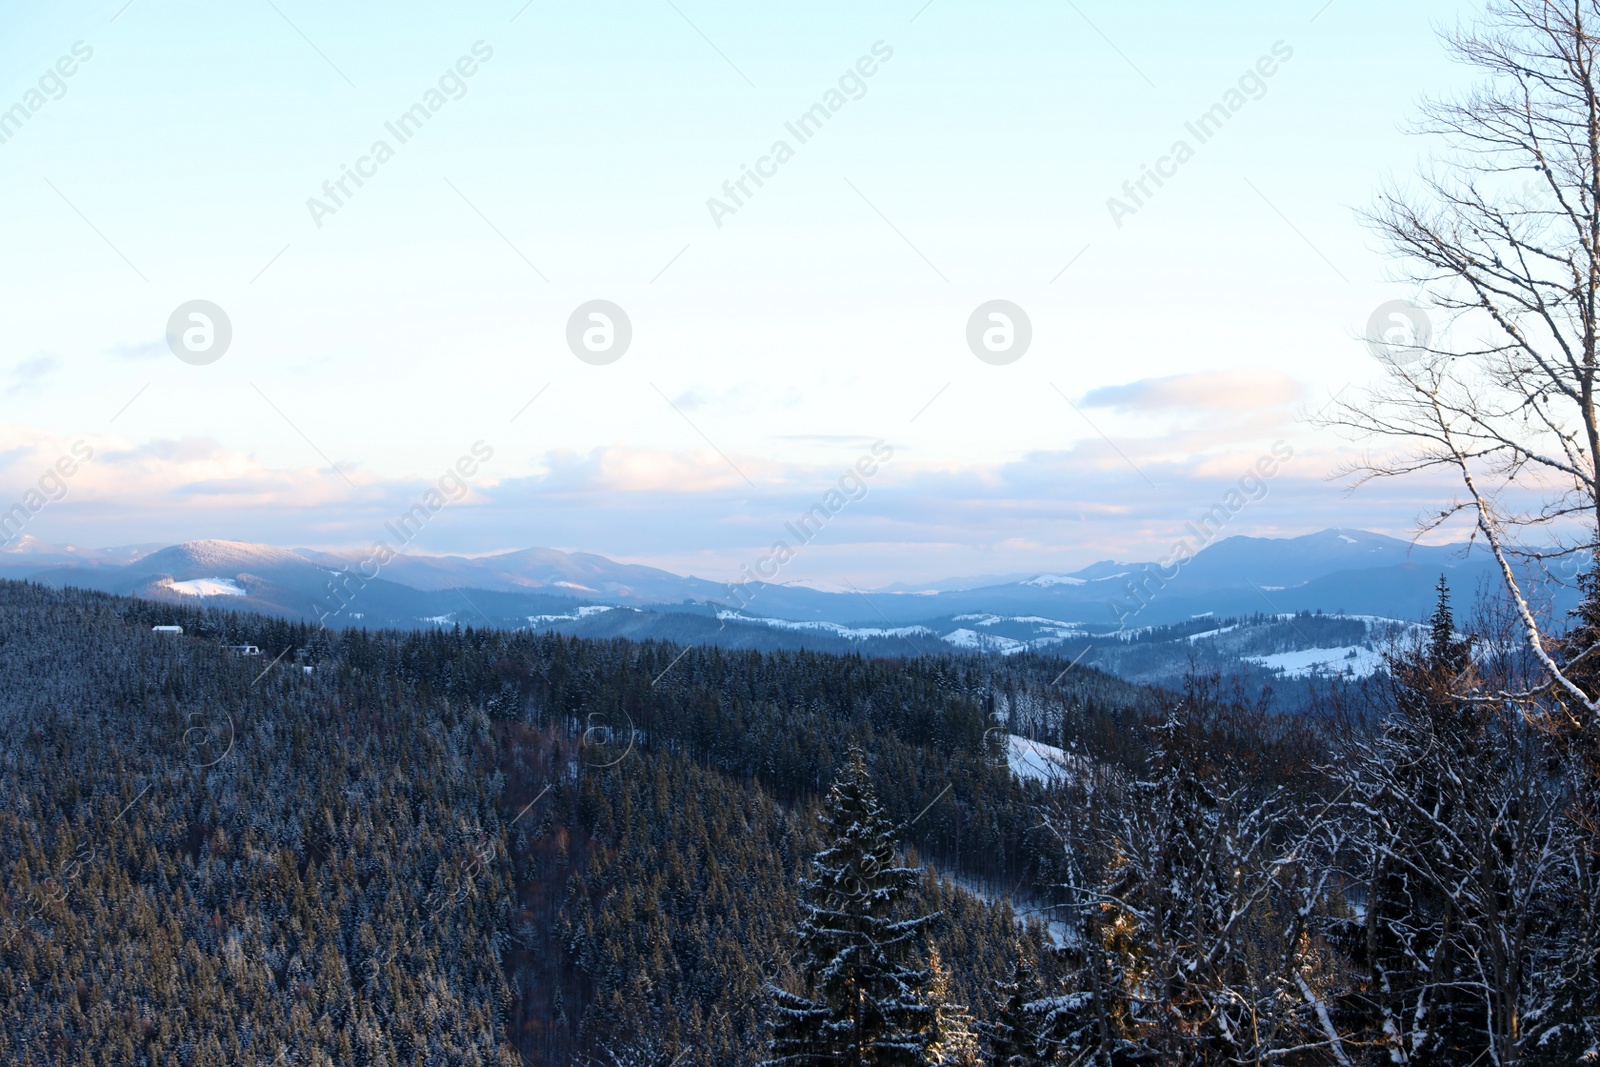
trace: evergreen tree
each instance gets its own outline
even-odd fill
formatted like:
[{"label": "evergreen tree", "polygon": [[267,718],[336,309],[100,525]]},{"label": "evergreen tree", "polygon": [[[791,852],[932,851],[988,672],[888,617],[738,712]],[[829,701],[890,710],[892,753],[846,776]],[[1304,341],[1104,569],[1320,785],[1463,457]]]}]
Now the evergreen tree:
[{"label": "evergreen tree", "polygon": [[1041,1049],[1041,1042],[1036,1023],[1029,1010],[1029,1004],[1039,996],[1033,971],[1027,960],[1019,952],[1011,979],[997,988],[997,1014],[988,1029],[989,1061],[993,1067],[1042,1067],[1047,1061]]},{"label": "evergreen tree", "polygon": [[972,1031],[972,1021],[965,1007],[951,1003],[951,980],[936,947],[930,944],[928,970],[930,975],[924,999],[933,1011],[924,1062],[932,1067],[983,1067],[976,1038]]},{"label": "evergreen tree", "polygon": [[1369,818],[1357,828],[1358,847],[1365,855],[1368,895],[1362,941],[1377,1029],[1394,1056],[1448,1062],[1458,1053],[1470,1058],[1486,1045],[1473,1031],[1468,1016],[1477,1015],[1456,971],[1471,951],[1458,934],[1465,924],[1455,886],[1466,874],[1459,866],[1472,858],[1446,846],[1445,827],[1464,829],[1466,783],[1452,771],[1476,747],[1470,712],[1451,698],[1463,688],[1457,678],[1468,651],[1456,640],[1447,584],[1442,576],[1425,646],[1389,657],[1395,710],[1374,742],[1364,746],[1351,766],[1353,791]]},{"label": "evergreen tree", "polygon": [[1519,713],[1472,697],[1481,688],[1470,640],[1455,637],[1447,587],[1441,579],[1427,644],[1389,658],[1394,710],[1376,738],[1361,741],[1346,768],[1349,795],[1355,799],[1351,841],[1362,861],[1366,895],[1359,933],[1351,938],[1357,969],[1364,972],[1368,1023],[1377,1043],[1395,1062],[1450,1065],[1515,1061],[1533,1048],[1548,1023],[1548,999],[1539,988],[1553,948],[1545,934],[1567,840],[1542,738]]},{"label": "evergreen tree", "polygon": [[1430,632],[1429,653],[1436,663],[1459,666],[1457,653],[1461,651],[1460,642],[1456,639],[1448,583],[1446,578],[1442,573],[1436,585],[1436,603],[1434,612],[1430,620]]},{"label": "evergreen tree", "polygon": [[[1571,848],[1563,866],[1565,911],[1561,916],[1559,962],[1547,972],[1550,987],[1549,1034],[1540,1047],[1551,1063],[1580,1062],[1600,1056],[1600,732],[1585,720],[1581,709],[1569,708],[1564,694],[1555,690],[1556,701],[1546,722],[1566,765],[1567,805],[1564,813],[1573,832]],[[1600,559],[1595,560],[1579,575],[1580,601],[1571,614],[1572,623],[1556,649],[1564,673],[1590,695],[1600,691]]]},{"label": "evergreen tree", "polygon": [[931,974],[914,960],[917,941],[934,916],[915,914],[911,897],[920,872],[900,865],[891,826],[873,790],[861,750],[852,747],[843,774],[828,795],[823,822],[834,841],[813,860],[814,877],[807,882],[798,939],[805,993],[773,988],[775,1012],[768,1065],[791,1067],[916,1067],[924,1062],[936,1013],[926,996]]},{"label": "evergreen tree", "polygon": [[1229,740],[1241,726],[1257,722],[1192,684],[1182,707],[1151,731],[1154,750],[1146,776],[1113,784],[1097,814],[1098,887],[1082,924],[1086,981],[1039,1005],[1051,1016],[1051,1040],[1070,1056],[1098,1055],[1097,1063],[1263,1063],[1316,1048],[1336,1051],[1339,1042],[1322,1021],[1337,984],[1319,933],[1324,879],[1314,868],[1328,861],[1319,818],[1303,818],[1282,789],[1264,788]]}]

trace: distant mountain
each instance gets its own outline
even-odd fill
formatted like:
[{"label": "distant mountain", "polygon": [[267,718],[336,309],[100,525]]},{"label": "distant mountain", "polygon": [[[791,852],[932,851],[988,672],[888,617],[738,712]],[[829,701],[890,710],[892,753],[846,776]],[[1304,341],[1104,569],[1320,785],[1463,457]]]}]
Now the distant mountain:
[{"label": "distant mountain", "polygon": [[31,535],[23,535],[0,546],[0,574],[9,574],[37,569],[67,565],[76,566],[122,565],[133,562],[163,547],[161,544],[122,546],[100,549],[89,549],[49,544]]},{"label": "distant mountain", "polygon": [[454,612],[475,602],[491,604],[498,613],[495,625],[518,625],[518,614],[570,610],[576,603],[572,598],[541,595],[530,589],[507,604],[490,589],[468,598],[445,582],[443,589],[420,589],[389,579],[386,568],[375,572],[334,557],[313,558],[291,550],[240,542],[205,539],[160,549],[124,565],[58,566],[21,575],[46,584],[79,587],[173,603],[207,602],[239,610],[324,621],[326,625],[413,628],[443,621]]},{"label": "distant mountain", "polygon": [[1224,587],[1246,582],[1266,588],[1293,588],[1341,572],[1412,566],[1438,571],[1454,569],[1462,562],[1488,562],[1482,549],[1470,554],[1466,545],[1423,546],[1383,535],[1357,530],[1333,529],[1293,538],[1230,537],[1201,550],[1184,568],[1184,583],[1198,587]]},{"label": "distant mountain", "polygon": [[[963,578],[859,593],[828,591],[795,584],[752,584],[734,591],[722,583],[588,554],[536,548],[485,556],[400,556],[378,569],[354,555],[222,541],[198,541],[156,549],[79,550],[26,541],[0,555],[0,574],[181,604],[201,602],[345,626],[409,628],[450,625],[548,629],[594,637],[650,638],[742,648],[805,648],[898,656],[957,649],[1007,655],[1028,651],[1075,655],[1084,643],[1212,617],[1275,617],[1304,612],[1380,617],[1412,623],[1427,616],[1439,574],[1447,574],[1463,608],[1481,589],[1497,590],[1498,579],[1485,553],[1462,546],[1420,546],[1361,530],[1329,530],[1294,538],[1233,537],[1212,544],[1181,564],[1101,561],[1071,573],[1022,573],[975,585]],[[1573,603],[1572,591],[1555,589],[1546,598],[1558,613]]]},{"label": "distant mountain", "polygon": [[[726,596],[725,587],[720,583],[680,576],[654,567],[621,563],[591,553],[569,553],[551,549],[533,548],[484,557],[402,555],[383,567],[386,578],[420,589],[444,589],[463,585],[505,591],[543,590],[564,595],[612,597],[627,601],[670,603],[687,599]],[[361,557],[302,551],[302,555],[328,564],[355,563]]]},{"label": "distant mountain", "polygon": [[1037,572],[1027,571],[998,576],[992,575],[943,579],[919,583],[898,582],[882,587],[881,592],[890,593],[923,594],[930,592],[950,592],[1006,584],[1028,580],[1036,576]]}]

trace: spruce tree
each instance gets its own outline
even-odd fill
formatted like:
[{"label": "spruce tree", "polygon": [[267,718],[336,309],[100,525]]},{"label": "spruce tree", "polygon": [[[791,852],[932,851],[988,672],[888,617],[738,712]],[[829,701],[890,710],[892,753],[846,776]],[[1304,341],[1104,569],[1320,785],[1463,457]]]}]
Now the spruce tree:
[{"label": "spruce tree", "polygon": [[1436,586],[1436,606],[1430,622],[1430,634],[1429,651],[1434,663],[1455,665],[1460,644],[1455,637],[1449,589],[1446,577],[1442,573]]},{"label": "spruce tree", "polygon": [[[1551,1033],[1540,1045],[1552,1062],[1581,1062],[1585,1055],[1593,1058],[1600,1047],[1600,731],[1585,722],[1580,710],[1566,706],[1570,701],[1555,688],[1553,705],[1545,723],[1567,768],[1568,795],[1565,815],[1573,831],[1573,846],[1566,866],[1565,908],[1560,920],[1559,963],[1548,970]],[[1564,674],[1590,695],[1600,693],[1600,559],[1594,559],[1579,575],[1580,602],[1570,614],[1572,622],[1556,648]]]},{"label": "spruce tree", "polygon": [[[1467,650],[1456,640],[1447,584],[1442,576],[1425,646],[1389,656],[1388,671],[1393,683],[1393,712],[1377,737],[1363,744],[1352,766],[1352,790],[1365,817],[1354,833],[1368,873],[1364,936],[1357,941],[1366,966],[1375,1025],[1392,1054],[1448,1059],[1465,1048],[1470,1028],[1465,1017],[1478,1008],[1462,988],[1460,961],[1471,953],[1459,936],[1464,921],[1453,886],[1467,875],[1459,866],[1471,859],[1446,846],[1445,826],[1463,826],[1465,790],[1455,769],[1481,747],[1472,710],[1454,699]],[[1483,1038],[1476,1034],[1468,1060],[1484,1047]]]},{"label": "spruce tree", "polygon": [[1039,996],[1032,968],[1026,959],[1019,952],[1011,979],[997,988],[998,1011],[989,1029],[988,1041],[991,1067],[1040,1067],[1047,1061],[1040,1048],[1041,1044],[1034,1020],[1030,1016],[1028,1004]]},{"label": "spruce tree", "polygon": [[770,1045],[769,1067],[919,1067],[923,1064],[936,1011],[926,998],[930,975],[915,959],[916,944],[935,915],[917,915],[911,906],[919,871],[900,866],[891,826],[876,796],[860,749],[851,749],[842,775],[829,792],[822,821],[834,841],[813,860],[813,877],[803,884],[803,915],[798,932],[803,994],[774,988],[775,1014]]},{"label": "spruce tree", "polygon": [[1478,697],[1497,683],[1479,677],[1470,640],[1455,637],[1447,589],[1442,581],[1427,645],[1388,658],[1394,708],[1377,736],[1359,741],[1346,768],[1347,791],[1353,800],[1348,846],[1365,868],[1365,901],[1351,942],[1356,969],[1364,973],[1366,1022],[1380,1048],[1398,1063],[1454,1064],[1521,1062],[1534,1048],[1552,1048],[1563,1032],[1550,993],[1553,949],[1547,931],[1564,925],[1552,906],[1573,892],[1556,893],[1570,849],[1546,738],[1516,710]]},{"label": "spruce tree", "polygon": [[951,1003],[950,974],[943,964],[936,947],[930,944],[928,959],[929,978],[925,999],[932,1010],[924,1061],[930,1067],[983,1067],[976,1038],[972,1031],[972,1021],[965,1007]]}]

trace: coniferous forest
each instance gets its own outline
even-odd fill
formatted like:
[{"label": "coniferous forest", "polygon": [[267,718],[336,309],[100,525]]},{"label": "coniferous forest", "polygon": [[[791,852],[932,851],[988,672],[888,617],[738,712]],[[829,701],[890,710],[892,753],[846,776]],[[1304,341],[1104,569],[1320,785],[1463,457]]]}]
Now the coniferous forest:
[{"label": "coniferous forest", "polygon": [[[1176,692],[1142,690],[1043,658],[891,660],[678,648],[493,631],[339,634],[275,620],[10,583],[0,586],[0,877],[1,1061],[10,1064],[697,1064],[1576,1063],[1595,1058],[1600,1032],[1600,760],[1554,712],[1541,722],[1469,696],[1516,673],[1514,661],[1473,654],[1442,590],[1430,638],[1397,652],[1374,685],[1325,692],[1314,714],[1282,718],[1203,676]],[[1005,747],[1008,732],[1059,745],[1066,755],[1051,782],[1012,774]],[[1591,598],[1572,639],[1581,646],[1600,615]]]}]

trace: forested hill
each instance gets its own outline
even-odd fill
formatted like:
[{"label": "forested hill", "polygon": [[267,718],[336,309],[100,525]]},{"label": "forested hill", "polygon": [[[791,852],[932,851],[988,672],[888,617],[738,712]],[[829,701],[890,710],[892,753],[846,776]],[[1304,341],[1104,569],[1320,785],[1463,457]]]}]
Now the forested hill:
[{"label": "forested hill", "polygon": [[[1051,851],[1038,828],[1041,786],[1012,777],[993,713],[1048,740],[1116,734],[1137,712],[1142,692],[1098,673],[1030,657],[879,661],[801,653],[742,653],[506,632],[334,633],[284,621],[0,582],[0,1062],[11,1064],[548,1064],[580,1061],[743,1065],[760,1059],[768,982],[790,983],[800,882],[820,841],[817,806],[853,742],[865,751],[872,779],[912,861],[928,869],[918,907],[941,913],[930,934],[945,959],[960,961],[953,992],[982,1016],[1019,953],[1050,972],[1040,925],[1018,926],[1004,890],[1036,880]],[[996,904],[940,882],[946,869]],[[182,636],[151,633],[156,624],[183,626]]]}]

